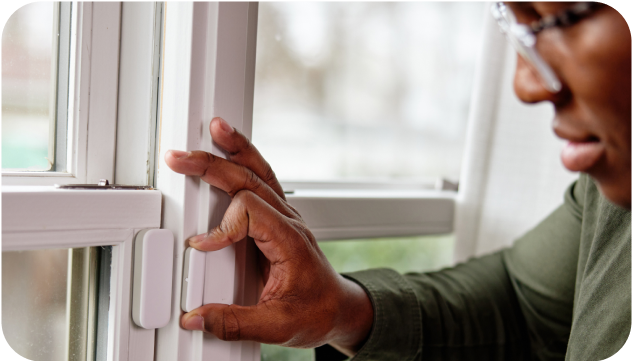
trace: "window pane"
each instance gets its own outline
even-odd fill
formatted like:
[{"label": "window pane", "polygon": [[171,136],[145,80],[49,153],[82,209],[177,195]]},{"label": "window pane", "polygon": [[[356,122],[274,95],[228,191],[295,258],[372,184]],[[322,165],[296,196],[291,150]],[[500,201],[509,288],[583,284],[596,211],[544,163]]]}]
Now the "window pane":
[{"label": "window pane", "polygon": [[287,348],[279,346],[273,345],[261,344],[261,361],[312,361],[314,358],[314,349],[301,349]]},{"label": "window pane", "polygon": [[55,162],[54,144],[55,134],[57,71],[57,58],[60,38],[59,29],[59,3],[47,2],[39,2],[26,5],[15,12],[6,23],[2,36],[2,168],[38,171],[51,170]]},{"label": "window pane", "polygon": [[331,241],[319,242],[320,247],[334,268],[338,272],[352,272],[372,268],[391,268],[401,273],[412,272],[425,272],[440,269],[451,264],[453,256],[454,235],[440,235],[438,236],[429,236],[386,238],[355,240]]},{"label": "window pane", "polygon": [[66,318],[68,262],[68,250],[43,250],[23,252],[2,252],[2,324],[5,337],[10,346],[20,355],[32,360],[63,360],[66,355]]},{"label": "window pane", "polygon": [[96,347],[100,344],[107,344],[107,314],[108,304],[107,297],[100,297],[99,292],[109,294],[109,274],[111,247],[97,248],[41,250],[14,252],[2,252],[2,328],[8,343],[18,354],[31,360],[66,361],[105,360],[105,347]]},{"label": "window pane", "polygon": [[342,3],[328,2],[298,3],[294,2],[274,3],[263,2],[259,8],[253,130],[253,141],[282,180],[325,180],[357,178],[384,178],[415,179],[423,177],[442,177],[457,179],[459,175],[475,62],[482,34],[484,3],[394,3]]}]

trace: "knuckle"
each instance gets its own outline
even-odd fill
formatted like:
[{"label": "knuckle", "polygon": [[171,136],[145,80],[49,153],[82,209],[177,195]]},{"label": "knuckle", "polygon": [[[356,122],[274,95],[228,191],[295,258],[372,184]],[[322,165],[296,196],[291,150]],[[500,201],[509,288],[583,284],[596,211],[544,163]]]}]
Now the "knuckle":
[{"label": "knuckle", "polygon": [[246,174],[246,176],[245,183],[243,187],[244,189],[248,189],[252,191],[256,191],[261,186],[261,182],[259,178],[257,176],[252,170],[245,168]]},{"label": "knuckle", "polygon": [[212,167],[211,165],[216,162],[217,158],[217,157],[208,152],[203,152],[203,157],[205,158],[204,173],[202,176],[208,176],[211,171],[212,171]]},{"label": "knuckle", "polygon": [[286,206],[298,217],[298,220],[302,221],[302,218],[300,214],[297,209],[287,202],[285,202]]},{"label": "knuckle", "polygon": [[268,183],[276,180],[276,174],[268,163],[264,161],[264,167],[265,171],[263,177],[264,175],[264,181]]},{"label": "knuckle", "polygon": [[237,130],[236,131],[237,133],[241,135],[244,140],[244,144],[233,152],[228,152],[231,157],[240,155],[241,154],[246,153],[251,150],[254,146],[251,141]]},{"label": "knuckle", "polygon": [[228,305],[230,306],[225,307],[222,314],[222,324],[221,335],[218,335],[218,337],[225,341],[240,341],[240,328],[238,320],[234,312],[232,305]]},{"label": "knuckle", "polygon": [[246,189],[242,189],[238,191],[237,191],[234,197],[233,201],[238,203],[244,205],[252,201],[253,194],[250,190]]},{"label": "knuckle", "polygon": [[217,157],[212,154],[208,152],[203,152],[206,157],[206,162],[207,164],[211,164],[216,162]]}]

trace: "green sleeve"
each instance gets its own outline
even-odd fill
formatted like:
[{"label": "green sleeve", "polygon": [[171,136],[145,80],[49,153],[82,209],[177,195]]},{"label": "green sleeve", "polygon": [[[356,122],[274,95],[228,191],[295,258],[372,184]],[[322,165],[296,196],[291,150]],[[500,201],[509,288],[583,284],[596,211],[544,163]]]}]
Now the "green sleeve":
[{"label": "green sleeve", "polygon": [[564,203],[535,228],[517,241],[513,247],[490,255],[470,260],[454,267],[431,273],[401,275],[390,269],[380,269],[349,273],[344,276],[361,285],[370,297],[374,310],[374,325],[368,339],[352,361],[379,360],[497,360],[563,359],[570,329],[581,224],[581,196],[584,179],[568,188]]}]

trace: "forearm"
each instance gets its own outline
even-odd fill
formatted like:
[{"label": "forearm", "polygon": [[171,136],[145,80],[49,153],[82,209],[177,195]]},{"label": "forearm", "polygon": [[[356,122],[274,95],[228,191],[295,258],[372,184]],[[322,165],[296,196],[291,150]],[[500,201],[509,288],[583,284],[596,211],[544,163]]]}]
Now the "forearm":
[{"label": "forearm", "polygon": [[422,337],[424,354],[437,347],[439,354],[444,354],[446,349],[492,347],[504,347],[509,344],[526,343],[528,347],[529,339],[521,308],[500,253],[481,257],[442,271],[423,274],[404,275],[415,292],[422,314]]},{"label": "forearm", "polygon": [[[369,270],[344,275],[356,282],[369,297],[373,311],[373,322],[367,335],[358,343],[359,333],[354,333],[348,344],[342,344],[338,340],[329,344],[358,361],[379,359],[416,360],[440,360],[451,357],[464,360],[495,360],[497,355],[511,355],[508,359],[520,360],[529,355],[529,340],[520,308],[500,254],[470,261],[457,267],[433,273],[401,275],[390,269]],[[352,310],[348,315],[360,317],[369,313]]]}]

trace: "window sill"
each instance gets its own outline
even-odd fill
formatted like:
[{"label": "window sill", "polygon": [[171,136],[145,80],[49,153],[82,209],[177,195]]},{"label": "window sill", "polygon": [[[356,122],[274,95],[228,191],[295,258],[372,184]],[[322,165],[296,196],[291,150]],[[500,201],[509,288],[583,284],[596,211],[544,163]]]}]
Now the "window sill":
[{"label": "window sill", "polygon": [[298,190],[286,196],[289,203],[298,210],[317,240],[323,240],[405,236],[433,234],[447,234],[453,231],[456,192],[449,191],[413,190],[330,190]]}]

